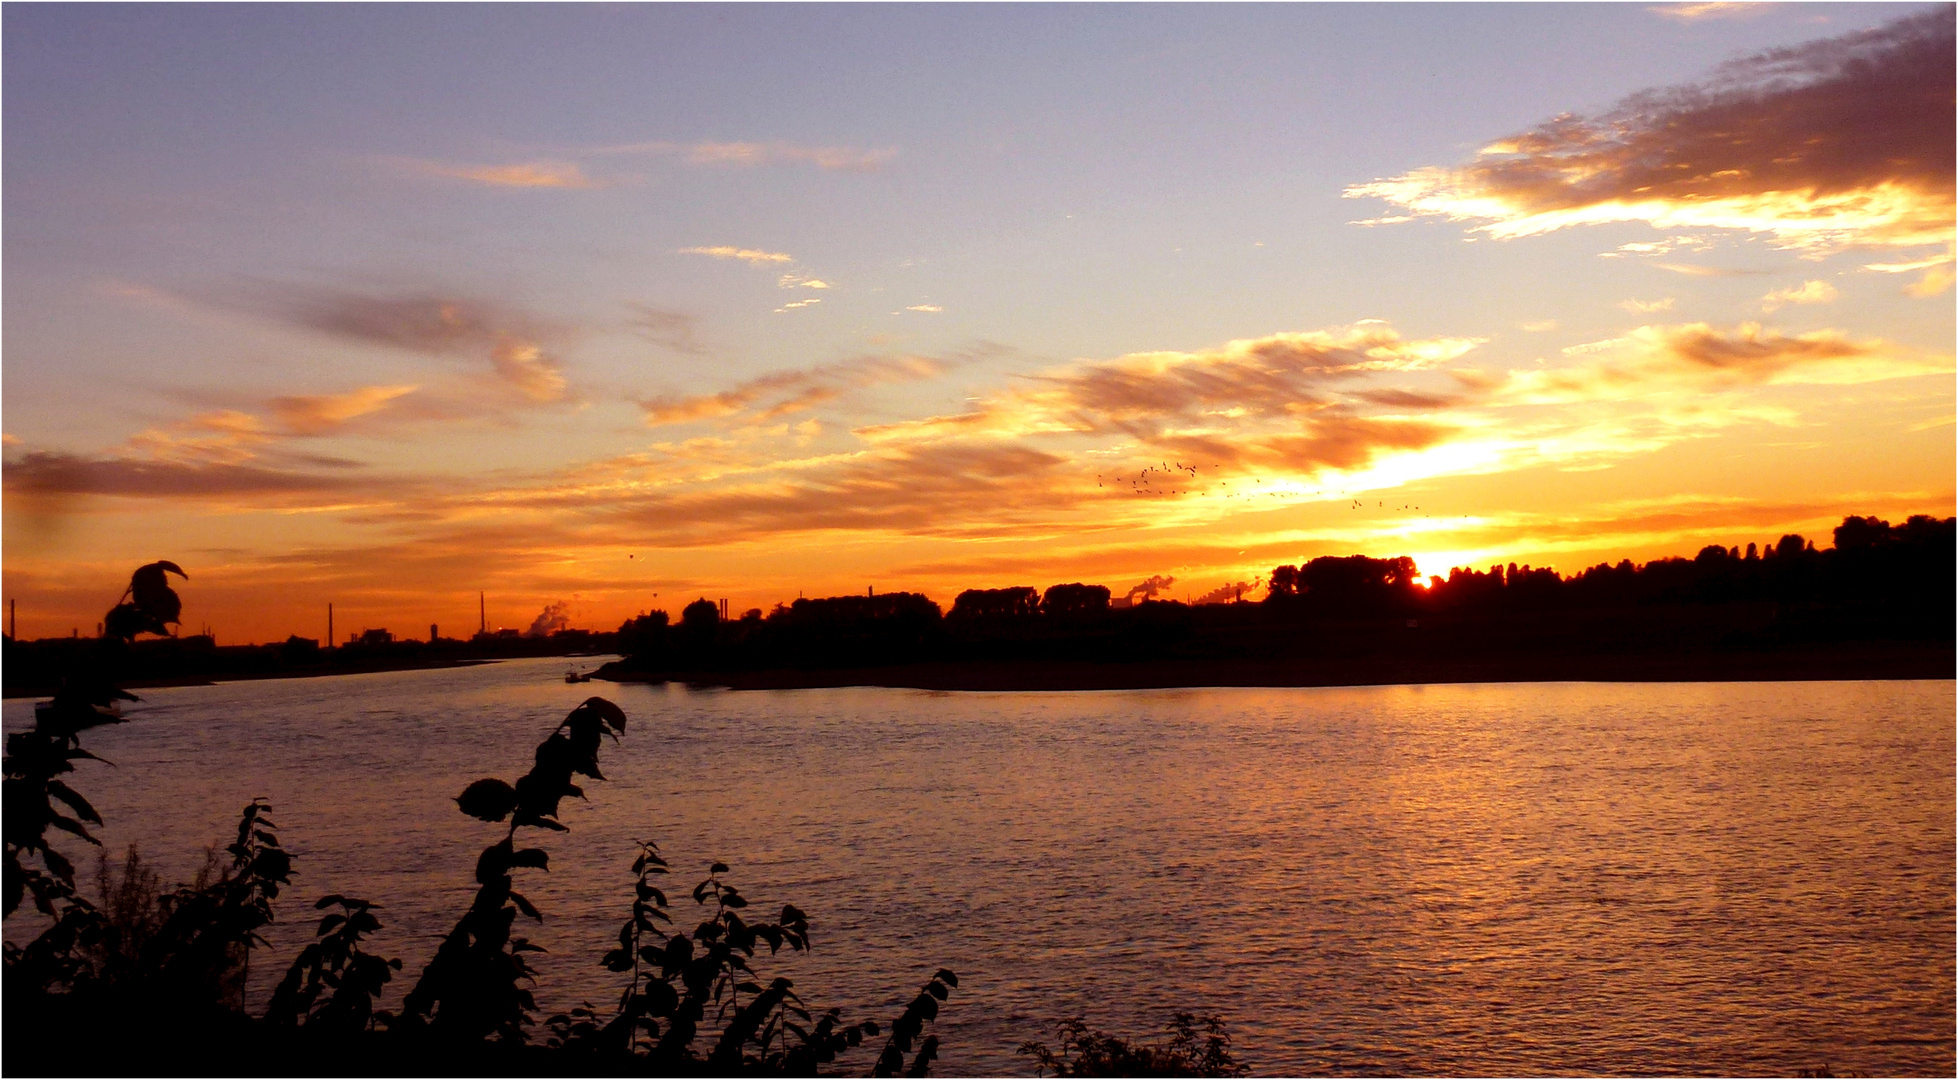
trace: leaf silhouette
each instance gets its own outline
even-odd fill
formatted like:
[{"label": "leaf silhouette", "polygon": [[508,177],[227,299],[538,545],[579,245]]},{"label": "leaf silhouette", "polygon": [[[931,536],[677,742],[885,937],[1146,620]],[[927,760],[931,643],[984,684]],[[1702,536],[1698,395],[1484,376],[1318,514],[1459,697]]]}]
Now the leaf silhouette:
[{"label": "leaf silhouette", "polygon": [[497,822],[504,820],[517,805],[518,799],[516,790],[504,781],[492,778],[485,778],[472,783],[454,800],[464,813],[484,821]]},{"label": "leaf silhouette", "polygon": [[159,624],[178,624],[182,601],[167,583],[166,571],[187,579],[187,575],[173,562],[159,561],[139,568],[133,573],[129,590],[136,607]]}]

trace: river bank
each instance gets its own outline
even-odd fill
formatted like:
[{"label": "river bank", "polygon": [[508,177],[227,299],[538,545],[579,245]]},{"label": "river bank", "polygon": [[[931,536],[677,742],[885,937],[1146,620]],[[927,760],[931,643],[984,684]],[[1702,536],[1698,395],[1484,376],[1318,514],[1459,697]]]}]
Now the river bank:
[{"label": "river bank", "polygon": [[[233,682],[460,668],[518,659],[557,658],[573,663],[614,656],[609,636],[584,634],[572,639],[491,639],[484,641],[394,642],[323,649],[308,641],[302,649],[288,644],[213,646],[204,638],[169,638],[138,641],[116,673],[116,684],[125,689],[201,686]],[[45,697],[53,694],[72,665],[89,659],[95,639],[70,638],[22,642],[4,641],[4,698]]]},{"label": "river bank", "polygon": [[1550,655],[1456,658],[1389,656],[1324,658],[1164,660],[1108,663],[1076,661],[936,662],[816,669],[733,670],[702,668],[632,671],[617,661],[601,667],[594,677],[617,682],[671,682],[745,690],[832,688],[858,686],[953,691],[1086,691],[1208,687],[1303,687],[1414,684],[1565,682],[1738,682],[1951,679],[1958,668],[1958,653],[1950,643],[1861,643],[1746,653]]}]

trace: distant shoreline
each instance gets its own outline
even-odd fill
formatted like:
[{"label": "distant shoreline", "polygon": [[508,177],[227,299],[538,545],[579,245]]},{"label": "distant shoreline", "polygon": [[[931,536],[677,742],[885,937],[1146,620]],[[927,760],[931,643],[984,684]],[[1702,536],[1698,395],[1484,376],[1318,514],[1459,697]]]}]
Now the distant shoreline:
[{"label": "distant shoreline", "polygon": [[[316,678],[404,671],[460,668],[527,659],[543,659],[551,657],[510,656],[481,658],[441,659],[358,665],[344,668],[310,668],[263,672],[245,672],[169,678],[140,678],[117,682],[122,688],[131,690],[202,686],[251,681]],[[55,691],[53,685],[24,688],[7,687],[4,700],[48,697]],[[565,660],[591,660],[592,656],[558,656]],[[595,655],[608,656],[617,654],[602,653]]]},{"label": "distant shoreline", "polygon": [[954,691],[1076,691],[1226,687],[1299,687],[1514,682],[1696,682],[1909,680],[1958,678],[1958,651],[1951,642],[1863,643],[1757,652],[1715,652],[1669,655],[1526,656],[1453,660],[1413,658],[1190,660],[1108,663],[1080,661],[934,662],[828,669],[767,669],[743,671],[692,669],[634,672],[609,663],[595,677],[616,682],[675,682],[740,690],[837,688],[858,686]]},{"label": "distant shoreline", "polygon": [[[1865,643],[1760,652],[1717,652],[1671,655],[1523,656],[1499,659],[1345,658],[1335,660],[1199,659],[1111,663],[1084,661],[942,661],[836,668],[694,669],[630,672],[614,660],[593,671],[593,680],[627,683],[679,682],[695,686],[755,690],[875,687],[948,691],[1088,691],[1230,687],[1310,687],[1522,682],[1693,682],[1906,680],[1958,678],[1958,648],[1949,642]],[[132,690],[469,667],[532,656],[407,661],[336,669],[308,669],[133,680],[121,684]],[[6,700],[49,696],[54,688],[8,689]],[[593,657],[562,656],[572,662]]]}]

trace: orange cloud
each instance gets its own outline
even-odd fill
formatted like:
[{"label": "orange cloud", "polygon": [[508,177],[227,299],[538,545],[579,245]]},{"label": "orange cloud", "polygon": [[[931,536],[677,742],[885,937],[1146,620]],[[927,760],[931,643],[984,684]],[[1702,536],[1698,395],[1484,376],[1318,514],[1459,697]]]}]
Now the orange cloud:
[{"label": "orange cloud", "polygon": [[147,460],[127,457],[102,457],[32,450],[6,466],[5,483],[10,494],[41,495],[100,495],[138,498],[202,500],[243,498],[252,505],[297,508],[345,505],[348,498],[372,499],[377,481],[341,470],[283,468],[228,461]]},{"label": "orange cloud", "polygon": [[757,266],[773,263],[787,263],[793,261],[793,257],[785,253],[721,245],[719,246],[699,246],[680,249],[679,253],[703,255],[716,258],[740,260]]},{"label": "orange cloud", "polygon": [[496,372],[533,402],[556,402],[565,396],[566,382],[555,360],[545,355],[538,344],[512,340],[498,342],[491,355]]},{"label": "orange cloud", "polygon": [[375,295],[329,289],[282,287],[257,300],[283,319],[312,330],[349,340],[430,354],[481,358],[491,373],[532,403],[550,403],[566,398],[566,381],[559,361],[545,350],[544,338],[567,336],[565,328],[513,309],[463,298],[429,293],[415,293],[399,296]]},{"label": "orange cloud", "polygon": [[754,419],[763,421],[811,408],[840,396],[846,390],[932,378],[947,370],[947,362],[927,357],[872,357],[809,369],[774,372],[743,383],[731,389],[710,394],[654,398],[640,402],[648,426],[675,424],[738,414],[765,400],[771,402],[756,413]]},{"label": "orange cloud", "polygon": [[[788,420],[863,387],[942,374],[959,358],[880,357],[766,375],[720,391],[643,403],[649,424],[722,418],[712,432],[622,456],[526,473],[408,477],[280,451],[298,426],[262,423],[245,411],[210,412],[167,430],[180,445],[97,454],[26,453],[6,468],[8,496],[98,495],[212,509],[328,512],[355,540],[343,548],[261,556],[265,569],[423,594],[486,571],[555,592],[646,587],[605,568],[629,551],[665,550],[660,563],[729,567],[756,552],[808,550],[916,569],[951,563],[1052,568],[1125,580],[1160,572],[1214,584],[1317,552],[1424,552],[1424,562],[1481,550],[1577,550],[1582,538],[1557,536],[1553,518],[1402,517],[1363,525],[1343,495],[1534,467],[1593,468],[1744,424],[1792,425],[1805,417],[1789,404],[1749,400],[1756,387],[1843,383],[1947,370],[1951,362],[1831,331],[1789,335],[1760,327],[1654,326],[1569,350],[1561,366],[1485,376],[1462,368],[1476,338],[1407,339],[1382,322],[1229,341],[1212,348],[1076,361],[1014,379],[978,396],[967,411],[847,432]],[[454,326],[499,327],[479,311],[380,322],[382,329],[449,343]],[[244,451],[184,449],[185,442],[227,436]],[[1656,535],[1672,525],[1627,511],[1623,519]]]},{"label": "orange cloud", "polygon": [[862,148],[839,146],[805,146],[787,142],[709,141],[686,143],[661,140],[591,148],[588,153],[605,155],[657,154],[678,156],[689,165],[743,167],[782,163],[808,164],[827,171],[871,172],[880,169],[896,156],[896,148]]},{"label": "orange cloud", "polygon": [[462,180],[495,187],[565,189],[592,189],[607,185],[586,175],[579,164],[561,161],[536,161],[504,165],[459,165],[428,161],[410,161],[410,165],[423,175]]},{"label": "orange cloud", "polygon": [[1702,0],[1702,2],[1677,3],[1647,7],[1648,11],[1665,18],[1690,23],[1711,20],[1753,17],[1769,10],[1776,5],[1762,0]]},{"label": "orange cloud", "polygon": [[1584,362],[1578,367],[1514,372],[1505,381],[1489,385],[1496,399],[1536,404],[1617,399],[1633,393],[1713,391],[1763,385],[1848,385],[1953,371],[1952,358],[1919,355],[1878,339],[1855,341],[1832,329],[1788,336],[1748,322],[1727,333],[1702,322],[1682,325],[1641,327],[1622,337],[1566,348],[1565,353]]},{"label": "orange cloud", "polygon": [[337,429],[354,419],[380,411],[396,400],[417,390],[416,385],[365,386],[349,393],[334,395],[281,396],[271,399],[268,405],[275,419],[293,433],[305,435],[320,435]]},{"label": "orange cloud", "polygon": [[1666,297],[1651,301],[1642,301],[1635,299],[1630,299],[1620,302],[1619,307],[1634,313],[1651,313],[1670,310],[1675,303],[1675,299],[1671,297]]},{"label": "orange cloud", "polygon": [[1954,280],[1954,244],[1940,254],[1921,259],[1895,263],[1874,263],[1865,265],[1865,269],[1887,273],[1904,273],[1920,270],[1924,271],[1923,277],[1907,286],[1903,291],[1912,297],[1925,298],[1939,294],[1951,286]]},{"label": "orange cloud", "polygon": [[1327,331],[1287,333],[1230,342],[1212,351],[1138,353],[1109,361],[1083,362],[1032,377],[1031,386],[986,400],[973,413],[860,429],[859,434],[877,441],[938,438],[944,435],[1119,434],[1150,440],[1174,434],[1195,435],[1215,431],[1240,431],[1256,423],[1294,424],[1340,401],[1333,387],[1374,373],[1428,370],[1459,358],[1484,341],[1478,338],[1404,339],[1388,325],[1375,321]]},{"label": "orange cloud", "polygon": [[1809,280],[1798,286],[1771,291],[1762,298],[1762,311],[1772,312],[1787,304],[1815,304],[1833,301],[1839,294],[1835,287],[1827,282],[1818,280]]},{"label": "orange cloud", "polygon": [[1726,65],[1708,83],[1640,94],[1602,118],[1562,115],[1530,131],[1492,144],[1467,166],[1426,168],[1347,189],[1347,197],[1379,197],[1414,214],[1480,222],[1473,230],[1503,240],[1581,225],[1641,220],[1663,230],[1723,228],[1766,235],[1776,246],[1818,252],[1854,245],[1907,246],[1950,243],[1954,227],[1954,12],[1946,6],[1869,31],[1772,51]]},{"label": "orange cloud", "polygon": [[269,441],[273,436],[256,416],[235,410],[223,410],[204,414],[166,428],[149,427],[128,439],[128,448],[148,458],[160,460],[238,464],[257,456],[257,447]]}]

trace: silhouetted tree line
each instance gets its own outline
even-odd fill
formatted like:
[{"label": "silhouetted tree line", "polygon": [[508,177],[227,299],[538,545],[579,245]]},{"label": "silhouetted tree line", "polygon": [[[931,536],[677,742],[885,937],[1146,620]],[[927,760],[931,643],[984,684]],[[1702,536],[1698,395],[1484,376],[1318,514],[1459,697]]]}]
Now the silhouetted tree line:
[{"label": "silhouetted tree line", "polygon": [[[294,635],[281,643],[218,645],[207,635],[172,636],[131,642],[119,657],[117,670],[125,685],[165,681],[326,674],[382,670],[484,660],[622,651],[613,634],[567,629],[540,637],[478,637],[466,640],[445,637],[434,641],[406,639],[343,642],[336,648],[323,647],[319,639]],[[52,693],[72,667],[97,663],[98,647],[96,637],[78,637],[17,641],[4,639],[4,689],[8,696]]]},{"label": "silhouetted tree line", "polygon": [[616,944],[598,963],[621,978],[620,998],[611,1010],[584,1005],[537,1022],[528,954],[540,951],[520,934],[521,920],[544,917],[517,887],[521,874],[548,869],[549,853],[529,838],[568,830],[557,817],[563,799],[586,797],[579,781],[603,780],[597,761],[604,742],[624,735],[627,718],[615,704],[594,696],[575,708],[537,747],[530,770],[513,782],[485,777],[454,798],[463,814],[505,827],[476,862],[477,893],[394,1011],[378,1006],[403,961],[370,952],[363,940],[381,927],[378,903],[336,894],[321,896],[316,939],[294,958],[259,1016],[245,1012],[246,972],[295,870],[263,798],[245,806],[234,840],[193,883],[165,892],[132,851],[118,882],[103,859],[95,900],[77,888],[75,866],[52,842],[57,831],[100,846],[88,829],[103,822],[89,801],[69,784],[88,729],[123,721],[116,706],[137,699],[116,686],[114,674],[138,633],[167,634],[182,606],[166,579],[180,568],[163,561],[137,569],[123,600],[109,613],[89,663],[77,665],[29,729],[5,737],[4,893],[9,920],[27,902],[49,925],[26,945],[5,944],[5,1068],[9,1073],[810,1075],[867,1043],[877,1050],[872,1076],[926,1075],[939,1050],[929,1026],[959,980],[947,969],[932,975],[887,1029],[872,1020],[846,1022],[836,1008],[813,1014],[786,978],[765,979],[752,968],[760,950],[811,948],[809,916],[789,904],[772,921],[759,918],[718,861],[690,894],[703,916],[691,931],[680,928],[661,882],[668,868],[655,843],[642,841],[631,869],[636,878]]},{"label": "silhouetted tree line", "polygon": [[1421,585],[1410,559],[1324,558],[1272,570],[1268,604],[1347,615],[1539,610],[1551,608],[1597,608],[1654,604],[1756,602],[1835,605],[1848,608],[1949,610],[1953,584],[1954,520],[1919,515],[1895,526],[1874,517],[1848,517],[1834,531],[1834,548],[1818,551],[1812,542],[1792,533],[1767,546],[1706,546],[1693,558],[1663,558],[1637,566],[1629,560],[1598,564],[1566,578],[1547,568],[1498,564],[1483,571],[1458,567]]},{"label": "silhouetted tree line", "polygon": [[1772,645],[1790,640],[1947,639],[1952,636],[1954,520],[1916,516],[1897,526],[1875,518],[1846,517],[1826,550],[1795,534],[1764,546],[1705,547],[1695,557],[1596,565],[1573,575],[1512,563],[1421,579],[1411,557],[1328,556],[1273,568],[1262,601],[1192,607],[1173,601],[1145,600],[1130,607],[1112,607],[1107,587],[1077,583],[965,590],[946,613],[924,596],[910,593],[806,599],[724,623],[712,602],[689,604],[677,628],[659,611],[626,622],[616,637],[628,659],[613,670],[620,673],[851,667],[926,662],[1065,660],[1112,662],[1170,656],[1214,659],[1270,653],[1281,638],[1336,624],[1508,619],[1546,613],[1584,615],[1617,612],[1663,636],[1665,619],[1694,619],[1679,607],[1760,612],[1734,642]]}]

